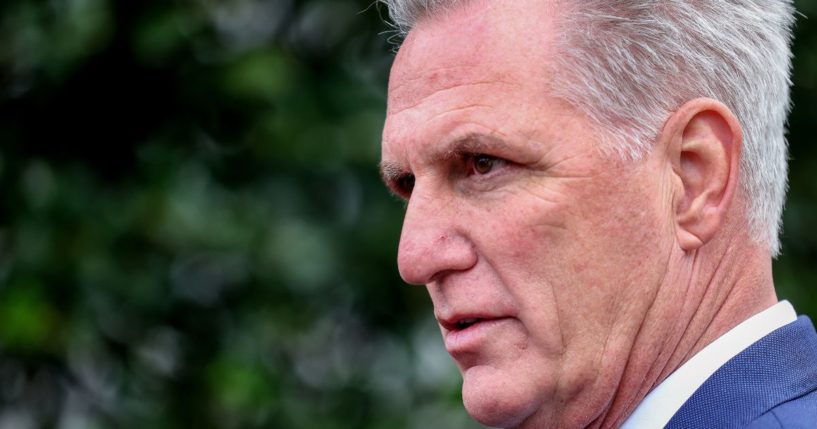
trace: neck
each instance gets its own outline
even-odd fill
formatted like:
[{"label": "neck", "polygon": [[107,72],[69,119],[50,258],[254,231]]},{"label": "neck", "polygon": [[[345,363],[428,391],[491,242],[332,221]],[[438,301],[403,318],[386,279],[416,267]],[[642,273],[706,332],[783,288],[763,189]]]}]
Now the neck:
[{"label": "neck", "polygon": [[771,259],[767,253],[756,247],[736,249],[726,242],[722,248],[705,246],[693,252],[675,255],[676,261],[669,266],[683,267],[679,272],[669,272],[634,342],[618,387],[606,411],[601,414],[590,427],[618,427],[652,389],[693,356],[716,339],[748,318],[777,303],[772,280]]}]

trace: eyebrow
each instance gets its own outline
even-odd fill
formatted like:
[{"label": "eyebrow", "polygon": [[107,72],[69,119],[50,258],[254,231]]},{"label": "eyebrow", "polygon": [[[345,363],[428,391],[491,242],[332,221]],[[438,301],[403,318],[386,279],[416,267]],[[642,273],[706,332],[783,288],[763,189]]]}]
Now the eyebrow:
[{"label": "eyebrow", "polygon": [[401,176],[408,173],[408,171],[402,168],[396,163],[385,161],[381,161],[380,166],[380,171],[381,177],[385,184],[389,185],[393,183]]},{"label": "eyebrow", "polygon": [[[464,154],[475,154],[484,152],[491,148],[501,147],[506,148],[509,146],[507,142],[495,136],[482,133],[470,133],[463,136],[455,138],[433,149],[430,154],[425,157],[425,161],[431,163],[448,160],[457,156]],[[407,174],[412,174],[408,168],[403,167],[400,163],[387,161],[381,161],[380,166],[380,172],[383,180],[387,186]]]}]

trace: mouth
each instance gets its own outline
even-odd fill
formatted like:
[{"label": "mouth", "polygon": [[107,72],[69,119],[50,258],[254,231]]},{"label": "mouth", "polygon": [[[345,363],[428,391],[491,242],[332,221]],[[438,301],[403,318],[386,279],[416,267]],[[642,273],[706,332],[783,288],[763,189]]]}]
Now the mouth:
[{"label": "mouth", "polygon": [[445,319],[441,318],[437,320],[443,328],[448,332],[458,332],[467,330],[470,328],[485,322],[496,320],[497,318],[493,317],[463,316],[458,316]]},{"label": "mouth", "polygon": [[465,319],[460,319],[454,323],[454,330],[459,331],[464,330],[475,324],[487,319],[479,318],[467,318]]},{"label": "mouth", "polygon": [[475,317],[470,315],[454,317],[447,319],[440,319],[439,322],[444,331],[443,336],[447,351],[460,363],[464,363],[472,356],[497,339],[501,329],[505,329],[509,326],[506,322],[510,321],[510,317]]}]

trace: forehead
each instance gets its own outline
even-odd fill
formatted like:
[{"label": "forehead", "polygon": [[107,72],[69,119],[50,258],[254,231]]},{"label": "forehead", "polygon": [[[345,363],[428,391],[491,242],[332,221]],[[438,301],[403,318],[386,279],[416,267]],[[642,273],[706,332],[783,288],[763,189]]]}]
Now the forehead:
[{"label": "forehead", "polygon": [[483,82],[541,81],[546,84],[547,59],[554,55],[556,38],[553,29],[555,25],[554,7],[550,1],[534,0],[509,0],[485,1],[476,0],[469,2],[436,16],[421,20],[409,34],[398,54],[390,75],[388,113],[400,112],[415,105],[431,95],[451,88]]}]

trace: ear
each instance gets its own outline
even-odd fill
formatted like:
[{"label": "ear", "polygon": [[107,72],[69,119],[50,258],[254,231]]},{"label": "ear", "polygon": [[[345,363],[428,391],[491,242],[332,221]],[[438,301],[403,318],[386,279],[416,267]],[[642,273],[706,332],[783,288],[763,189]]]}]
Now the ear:
[{"label": "ear", "polygon": [[738,186],[740,156],[742,145],[742,131],[736,116],[723,104],[713,99],[699,98],[687,102],[670,117],[662,131],[660,139],[666,143],[677,187],[673,200],[677,237],[680,246],[687,251],[697,249],[712,239],[723,224]]}]

